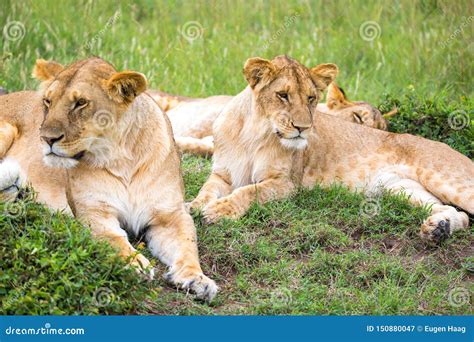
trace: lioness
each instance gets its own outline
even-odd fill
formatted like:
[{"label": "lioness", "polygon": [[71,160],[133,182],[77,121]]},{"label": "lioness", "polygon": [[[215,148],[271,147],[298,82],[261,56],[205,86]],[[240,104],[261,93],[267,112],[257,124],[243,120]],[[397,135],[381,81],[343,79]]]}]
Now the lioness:
[{"label": "lioness", "polygon": [[43,156],[40,141],[39,129],[43,119],[43,105],[41,91],[23,91],[0,96],[0,201],[8,201],[16,199],[22,186],[31,185],[37,194],[36,200],[55,210],[63,210],[70,213],[65,191],[66,183],[65,171],[47,166],[43,162]]},{"label": "lioness", "polygon": [[445,144],[406,134],[395,134],[358,125],[321,113],[314,115],[321,93],[337,75],[337,67],[332,64],[323,64],[310,69],[287,57],[280,56],[271,61],[259,58],[249,58],[244,67],[244,74],[249,86],[233,99],[215,121],[213,131],[215,146],[212,173],[191,205],[191,209],[202,209],[206,222],[212,222],[224,217],[235,219],[243,215],[254,201],[264,202],[287,196],[298,186],[312,187],[317,183],[327,185],[340,181],[351,189],[371,192],[383,188],[398,193],[406,193],[413,204],[431,205],[431,214],[421,226],[421,237],[439,242],[454,231],[468,226],[468,215],[442,203],[453,204],[474,214],[474,163]]},{"label": "lioness", "polygon": [[[172,125],[176,142],[181,151],[202,155],[212,155],[214,147],[212,135],[212,126],[218,115],[233,98],[233,96],[223,95],[213,96],[206,98],[192,98],[172,95],[159,91],[149,92],[153,97],[167,113]],[[327,100],[327,104],[321,102],[317,104],[315,113],[321,112],[340,117],[346,120],[371,127],[386,130],[387,126],[386,121],[378,109],[366,102],[357,101],[353,102],[348,99],[342,90],[335,83],[331,83],[328,90]]]},{"label": "lioness", "polygon": [[[59,170],[66,169],[66,191],[68,203],[75,216],[90,226],[93,234],[117,248],[121,256],[129,258],[134,266],[147,270],[150,262],[133,248],[127,237],[127,232],[137,235],[143,232],[151,252],[170,268],[166,276],[171,283],[194,292],[199,299],[212,300],[217,291],[216,283],[203,274],[199,263],[196,234],[192,217],[185,211],[183,182],[180,169],[180,159],[173,139],[171,126],[166,116],[152,98],[145,93],[147,82],[142,74],[131,71],[118,72],[108,63],[99,58],[90,58],[72,64],[66,68],[56,62],[37,61],[34,74],[42,82],[40,94],[17,93],[0,99],[11,105],[12,113],[10,117],[2,113],[2,120],[7,121],[12,136],[27,132],[31,133],[29,146],[39,144],[36,135],[28,130],[28,119],[45,115],[39,132],[45,164]],[[17,106],[28,102],[28,98],[34,103],[32,112],[26,113]],[[51,175],[42,172],[43,179],[48,179]],[[15,151],[15,141],[10,149]]]}]

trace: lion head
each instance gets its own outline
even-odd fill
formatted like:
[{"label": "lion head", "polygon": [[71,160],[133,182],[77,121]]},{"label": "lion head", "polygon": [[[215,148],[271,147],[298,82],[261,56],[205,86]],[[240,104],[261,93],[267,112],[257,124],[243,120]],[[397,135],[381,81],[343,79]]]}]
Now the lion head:
[{"label": "lion head", "polygon": [[335,64],[321,64],[313,68],[309,69],[296,61],[285,56],[279,56],[270,61],[260,58],[252,58],[247,61],[244,67],[244,75],[252,90],[255,101],[256,112],[270,121],[274,133],[279,138],[282,145],[291,149],[301,149],[306,147],[308,134],[313,123],[313,114],[324,90],[336,77],[338,70]]},{"label": "lion head", "polygon": [[100,153],[104,153],[105,141],[108,136],[115,134],[122,115],[137,96],[145,91],[147,82],[143,74],[131,71],[117,72],[112,65],[99,58],[91,58],[76,62],[67,67],[53,61],[37,60],[32,76],[42,81],[41,89],[43,96],[44,118],[40,131],[45,163],[50,166],[68,168],[76,166],[81,159],[94,160]]},{"label": "lion head", "polygon": [[333,83],[328,86],[327,101],[327,106],[331,115],[337,116],[349,121],[371,127],[383,130],[387,130],[387,125],[386,121],[378,109],[366,102],[354,101],[349,101],[346,96],[343,90],[334,83]]}]

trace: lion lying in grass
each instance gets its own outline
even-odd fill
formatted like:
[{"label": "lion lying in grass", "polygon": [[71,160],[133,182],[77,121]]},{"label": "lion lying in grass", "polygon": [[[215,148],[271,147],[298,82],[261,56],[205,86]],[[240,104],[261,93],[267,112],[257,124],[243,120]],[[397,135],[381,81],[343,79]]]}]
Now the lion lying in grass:
[{"label": "lion lying in grass", "polygon": [[[212,155],[214,148],[212,133],[212,126],[218,115],[233,98],[233,96],[222,95],[205,98],[192,98],[172,95],[159,91],[150,91],[150,93],[164,111],[166,111],[172,125],[175,139],[181,151],[201,155]],[[378,109],[366,102],[358,101],[354,102],[349,100],[341,89],[335,83],[331,83],[328,89],[327,103],[318,103],[315,113],[324,113],[336,116],[352,122],[379,129],[386,130],[387,126],[386,121]]]},{"label": "lion lying in grass", "polygon": [[337,66],[326,63],[310,69],[289,58],[281,56],[271,61],[259,58],[248,59],[244,68],[244,75],[250,85],[233,99],[215,121],[213,129],[215,148],[211,175],[190,207],[202,210],[205,221],[212,222],[222,218],[238,218],[245,214],[252,203],[256,201],[262,203],[287,196],[299,186],[312,187],[316,184],[342,183],[354,191],[374,193],[384,188],[395,193],[405,193],[413,204],[431,206],[431,214],[421,226],[421,237],[438,242],[448,237],[454,231],[468,227],[468,216],[464,212],[456,210],[452,204],[474,214],[474,163],[466,157],[444,144],[411,135],[390,133],[355,124],[327,115],[315,112],[323,90],[333,81],[337,73]]},{"label": "lion lying in grass", "polygon": [[[0,153],[8,158],[10,171],[0,172],[4,184],[7,173],[10,179],[14,177],[13,163],[21,171],[23,167],[34,187],[40,187],[39,195],[47,202],[56,197],[60,203],[66,189],[67,201],[75,216],[89,225],[94,236],[106,240],[117,249],[120,255],[130,260],[133,265],[144,271],[149,271],[150,262],[135,250],[128,240],[126,232],[136,235],[143,233],[152,253],[170,268],[166,279],[183,289],[192,290],[200,299],[211,300],[217,292],[216,284],[203,274],[199,263],[196,233],[194,223],[184,206],[184,190],[179,158],[168,119],[151,97],[144,92],[147,86],[145,77],[139,73],[131,71],[118,72],[108,63],[99,58],[90,58],[72,64],[66,68],[57,63],[38,60],[33,74],[42,82],[40,92],[22,92],[0,97],[2,128],[0,138]],[[46,166],[40,164],[41,155]],[[38,133],[38,121],[42,122]],[[39,153],[40,137],[42,153]]]}]

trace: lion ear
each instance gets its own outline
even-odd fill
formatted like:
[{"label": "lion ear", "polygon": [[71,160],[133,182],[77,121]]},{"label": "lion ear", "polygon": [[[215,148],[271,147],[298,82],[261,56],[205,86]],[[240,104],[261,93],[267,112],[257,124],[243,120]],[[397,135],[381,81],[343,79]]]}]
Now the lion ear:
[{"label": "lion ear", "polygon": [[34,66],[32,74],[33,77],[41,81],[47,81],[55,78],[58,74],[64,70],[64,66],[59,63],[52,61],[47,61],[43,59],[37,59]]},{"label": "lion ear", "polygon": [[360,124],[363,124],[364,120],[363,119],[363,114],[357,112],[353,112],[352,114],[353,118],[353,122]]},{"label": "lion ear", "polygon": [[333,82],[336,77],[338,73],[338,67],[334,64],[321,64],[311,69],[310,72],[313,81],[320,90],[325,90],[331,82]]},{"label": "lion ear", "polygon": [[246,79],[252,89],[259,83],[263,80],[269,79],[274,73],[276,69],[275,65],[271,61],[256,57],[255,58],[251,58],[247,60],[244,66],[243,72]]},{"label": "lion ear", "polygon": [[110,96],[116,101],[122,103],[130,103],[139,95],[147,89],[147,82],[146,77],[142,74],[137,72],[131,71],[124,71],[122,72],[118,72],[112,75],[112,76],[109,80],[105,81],[105,87]]},{"label": "lion ear", "polygon": [[343,106],[351,104],[349,100],[347,98],[343,90],[333,82],[328,86],[327,97],[326,101],[329,109],[334,109],[343,107]]}]

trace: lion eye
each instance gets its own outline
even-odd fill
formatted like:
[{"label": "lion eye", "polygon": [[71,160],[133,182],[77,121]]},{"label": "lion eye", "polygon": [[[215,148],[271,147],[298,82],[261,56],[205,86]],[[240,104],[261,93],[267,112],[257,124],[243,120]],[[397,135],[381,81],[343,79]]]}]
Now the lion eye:
[{"label": "lion eye", "polygon": [[281,99],[285,101],[288,101],[288,94],[284,92],[277,92],[277,96]]},{"label": "lion eye", "polygon": [[309,103],[313,103],[316,99],[316,97],[314,96],[309,96],[308,99]]},{"label": "lion eye", "polygon": [[82,98],[77,100],[74,106],[74,109],[81,108],[86,106],[88,102],[84,99]]},{"label": "lion eye", "polygon": [[46,98],[43,99],[43,105],[44,103],[45,107],[49,108],[51,104],[51,100],[50,100]]}]

